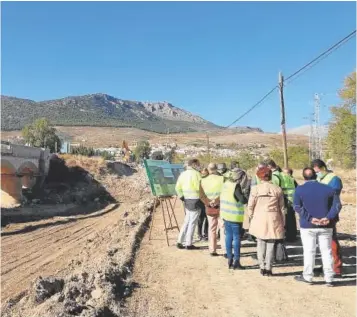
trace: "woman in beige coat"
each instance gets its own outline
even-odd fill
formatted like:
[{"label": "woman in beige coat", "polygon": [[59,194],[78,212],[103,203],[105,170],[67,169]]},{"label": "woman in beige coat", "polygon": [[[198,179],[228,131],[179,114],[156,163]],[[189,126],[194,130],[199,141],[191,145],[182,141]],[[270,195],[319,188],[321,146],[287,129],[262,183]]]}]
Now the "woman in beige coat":
[{"label": "woman in beige coat", "polygon": [[274,257],[274,245],[277,239],[278,240],[284,239],[285,213],[286,213],[283,193],[281,188],[271,183],[272,173],[270,169],[266,167],[262,167],[257,172],[257,176],[261,181],[261,183],[253,187],[252,187],[248,203],[248,214],[250,221],[249,233],[257,238],[257,250],[258,260],[260,267],[260,271],[262,275],[272,276],[272,264]]}]

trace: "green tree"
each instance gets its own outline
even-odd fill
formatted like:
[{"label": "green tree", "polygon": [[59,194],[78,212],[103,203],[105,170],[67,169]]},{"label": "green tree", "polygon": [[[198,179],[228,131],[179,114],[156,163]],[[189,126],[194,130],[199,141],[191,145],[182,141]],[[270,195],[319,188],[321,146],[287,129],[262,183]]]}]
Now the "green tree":
[{"label": "green tree", "polygon": [[[301,169],[309,165],[309,152],[307,147],[299,146],[290,146],[292,147],[288,147],[288,161],[289,167]],[[279,166],[283,167],[284,162],[282,149],[274,149],[269,152],[269,157],[275,161]]]},{"label": "green tree", "polygon": [[[75,147],[71,148],[71,154],[77,155],[81,155],[89,157],[93,156],[97,155],[96,154],[95,150],[91,147],[86,147],[82,145],[78,146],[80,147]],[[98,155],[100,155],[99,153]]]},{"label": "green tree", "polygon": [[140,162],[144,159],[148,159],[150,155],[151,150],[150,143],[147,141],[140,141],[134,151],[135,159],[138,161],[136,162]]},{"label": "green tree", "polygon": [[33,123],[25,126],[22,131],[22,135],[25,141],[32,146],[36,147],[49,148],[53,152],[58,152],[61,148],[61,142],[59,138],[56,133],[56,129],[52,126],[48,119],[44,118],[40,118]]},{"label": "green tree", "polygon": [[240,168],[241,168],[246,171],[254,167],[256,167],[259,162],[259,158],[258,158],[255,156],[246,151],[242,151],[237,158],[237,160],[239,163]]},{"label": "green tree", "polygon": [[114,160],[115,158],[115,156],[110,152],[106,151],[102,151],[98,153],[100,154],[99,155],[105,160]]},{"label": "green tree", "polygon": [[356,72],[353,72],[351,75],[347,76],[344,82],[344,87],[340,90],[339,95],[341,99],[341,105],[331,107],[332,118],[329,125],[327,141],[328,151],[329,156],[340,166],[346,168],[351,168],[355,167],[356,155]]}]

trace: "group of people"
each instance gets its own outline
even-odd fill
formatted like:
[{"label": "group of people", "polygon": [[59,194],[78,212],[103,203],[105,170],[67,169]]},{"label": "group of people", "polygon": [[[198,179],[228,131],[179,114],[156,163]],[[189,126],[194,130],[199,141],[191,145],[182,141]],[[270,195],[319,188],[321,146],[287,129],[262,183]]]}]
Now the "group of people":
[{"label": "group of people", "polygon": [[[258,166],[254,177],[250,180],[246,172],[240,168],[238,162],[232,162],[230,171],[224,163],[210,163],[206,169],[202,169],[199,160],[193,158],[187,162],[185,170],[179,177],[176,186],[177,195],[185,204],[185,218],[177,242],[177,248],[191,250],[198,249],[193,243],[194,231],[199,221],[201,238],[205,238],[203,225],[206,218],[210,256],[217,256],[217,241],[219,236],[223,254],[228,260],[228,269],[242,270],[246,268],[240,263],[240,252],[241,242],[244,237],[257,242],[257,256],[261,275],[266,276],[273,276],[272,268],[274,261],[287,260],[286,244],[297,240],[297,229],[295,213],[299,215],[301,240],[303,245],[304,265],[303,275],[295,277],[297,281],[311,283],[314,275],[324,273],[326,284],[332,286],[334,277],[341,275],[342,264],[336,228],[341,208],[340,195],[342,188],[341,179],[328,169],[323,161],[317,159],[308,167],[303,170],[304,184],[299,186],[293,177],[293,171],[288,168],[281,170],[273,160],[261,162]],[[323,268],[315,268],[316,243],[317,239],[321,250]]]}]

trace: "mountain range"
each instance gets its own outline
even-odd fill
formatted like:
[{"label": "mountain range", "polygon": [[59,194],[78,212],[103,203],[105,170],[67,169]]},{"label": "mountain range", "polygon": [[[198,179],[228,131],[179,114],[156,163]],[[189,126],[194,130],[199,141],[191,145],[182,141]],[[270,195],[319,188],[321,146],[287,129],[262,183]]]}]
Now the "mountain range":
[{"label": "mountain range", "polygon": [[[218,126],[200,117],[180,108],[174,106],[167,102],[147,102],[124,100],[116,98],[106,94],[99,93],[80,96],[73,96],[60,99],[42,101],[38,102],[31,100],[5,96],[1,96],[1,130],[20,130],[27,124],[31,123],[38,118],[43,117],[48,118],[54,125],[63,126],[131,127],[162,133],[191,132],[209,130],[224,130],[224,128]],[[248,127],[236,127],[236,131],[241,133],[248,132],[262,132],[260,129]]]}]

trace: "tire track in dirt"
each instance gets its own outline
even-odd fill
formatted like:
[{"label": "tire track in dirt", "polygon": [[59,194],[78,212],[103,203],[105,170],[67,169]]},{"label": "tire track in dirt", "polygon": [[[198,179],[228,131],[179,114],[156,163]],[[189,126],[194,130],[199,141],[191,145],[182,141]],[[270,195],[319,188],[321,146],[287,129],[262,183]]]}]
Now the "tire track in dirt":
[{"label": "tire track in dirt", "polygon": [[[70,261],[79,257],[85,248],[91,248],[88,244],[88,239],[97,239],[104,243],[110,239],[110,232],[115,226],[120,218],[121,212],[126,207],[122,206],[113,210],[98,217],[88,218],[78,218],[77,221],[56,225],[56,228],[50,227],[40,228],[33,231],[11,236],[4,236],[2,240],[2,258],[1,275],[2,285],[1,300],[4,301],[14,294],[19,293],[27,288],[32,280],[39,275],[44,276],[61,273],[64,274],[68,269]],[[56,223],[57,219],[49,219],[48,222]]]}]

